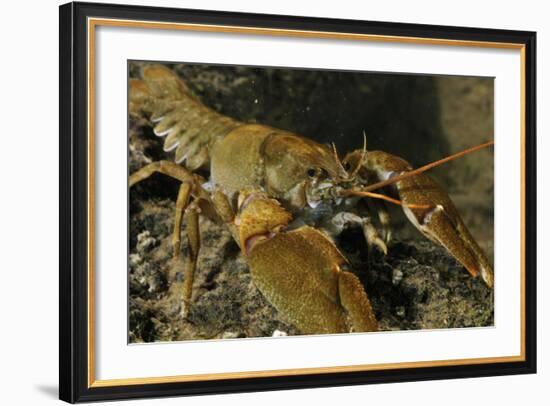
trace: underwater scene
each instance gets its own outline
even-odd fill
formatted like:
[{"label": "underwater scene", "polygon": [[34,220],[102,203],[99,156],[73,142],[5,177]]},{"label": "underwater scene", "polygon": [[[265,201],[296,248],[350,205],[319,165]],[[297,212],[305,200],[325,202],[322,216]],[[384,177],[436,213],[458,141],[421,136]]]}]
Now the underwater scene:
[{"label": "underwater scene", "polygon": [[[129,266],[128,341],[132,343],[369,332],[493,326],[494,320],[493,224],[494,214],[493,150],[494,78],[256,67],[128,61]],[[447,162],[437,161],[466,150]]]}]

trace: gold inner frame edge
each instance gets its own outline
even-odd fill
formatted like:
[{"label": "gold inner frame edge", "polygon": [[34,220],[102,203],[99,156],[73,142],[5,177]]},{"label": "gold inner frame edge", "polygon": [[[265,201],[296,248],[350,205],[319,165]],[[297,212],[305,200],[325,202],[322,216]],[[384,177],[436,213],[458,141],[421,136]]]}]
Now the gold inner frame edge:
[{"label": "gold inner frame edge", "polygon": [[[88,388],[218,380],[227,379],[257,378],[352,372],[387,370],[406,368],[418,368],[514,362],[521,362],[526,360],[525,335],[525,164],[525,141],[526,133],[525,112],[526,48],[524,44],[516,43],[461,40],[334,32],[219,25],[176,23],[100,18],[87,18],[87,37],[88,122],[88,271],[87,276],[88,296]],[[306,368],[200,374],[99,380],[95,380],[95,346],[94,331],[95,321],[94,236],[95,144],[95,30],[97,26],[123,27],[204,32],[233,33],[247,35],[257,35],[350,40],[415,44],[441,46],[452,46],[520,50],[520,66],[521,98],[520,102],[521,170],[521,238],[520,303],[520,328],[521,346],[520,355],[511,356],[389,363]]]}]

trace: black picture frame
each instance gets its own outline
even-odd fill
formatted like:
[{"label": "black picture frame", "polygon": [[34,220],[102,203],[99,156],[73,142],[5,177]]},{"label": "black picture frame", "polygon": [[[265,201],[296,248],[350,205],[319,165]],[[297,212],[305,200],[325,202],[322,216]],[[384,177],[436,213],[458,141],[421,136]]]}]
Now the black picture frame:
[{"label": "black picture frame", "polygon": [[[68,3],[60,7],[60,31],[59,35],[60,63],[60,213],[60,267],[59,282],[60,340],[59,344],[60,360],[60,399],[71,403],[75,402],[186,395],[242,392],[443,379],[536,373],[536,32],[473,28],[285,16],[89,3]],[[86,277],[88,260],[87,245],[88,227],[87,152],[86,131],[88,122],[87,91],[87,20],[90,17],[265,28],[396,36],[453,40],[520,44],[525,54],[524,112],[525,148],[525,264],[524,305],[525,358],[521,361],[353,372],[323,373],[302,375],[145,384],[99,387],[90,386],[88,376],[88,281]]]}]

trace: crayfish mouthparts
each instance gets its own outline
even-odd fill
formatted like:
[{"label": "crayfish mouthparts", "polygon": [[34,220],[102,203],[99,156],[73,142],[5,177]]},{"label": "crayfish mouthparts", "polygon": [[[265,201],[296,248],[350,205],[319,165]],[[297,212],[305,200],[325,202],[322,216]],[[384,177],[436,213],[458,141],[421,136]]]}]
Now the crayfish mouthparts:
[{"label": "crayfish mouthparts", "polygon": [[333,182],[329,180],[324,180],[320,182],[312,182],[305,190],[305,198],[307,205],[313,209],[317,208],[323,201],[327,200],[331,200],[334,196],[334,190],[335,186]]},{"label": "crayfish mouthparts", "polygon": [[344,189],[339,185],[328,181],[326,181],[314,187],[313,187],[306,191],[306,202],[308,206],[312,209],[316,209],[321,204],[325,202],[329,203],[333,203],[337,206],[341,204],[345,196],[341,193]]}]

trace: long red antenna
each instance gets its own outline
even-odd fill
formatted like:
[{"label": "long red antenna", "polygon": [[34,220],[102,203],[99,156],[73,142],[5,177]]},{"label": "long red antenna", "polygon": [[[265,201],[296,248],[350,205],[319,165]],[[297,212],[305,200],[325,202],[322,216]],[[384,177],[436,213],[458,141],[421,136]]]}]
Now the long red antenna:
[{"label": "long red antenna", "polygon": [[481,149],[494,145],[494,141],[490,141],[483,144],[470,148],[434,162],[428,164],[414,170],[408,171],[402,174],[391,178],[385,181],[379,182],[368,186],[359,190],[362,192],[370,192],[388,185],[393,184],[404,179],[411,177],[448,162],[474,152]]},{"label": "long red antenna", "polygon": [[354,191],[356,190],[350,190],[345,194],[356,196],[371,197],[371,198],[384,200],[394,204],[399,205],[406,206],[413,209],[428,209],[434,206],[424,204],[426,205],[420,204],[406,204],[399,200],[392,198],[388,196],[376,193],[370,192],[366,192],[362,190]]}]

